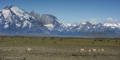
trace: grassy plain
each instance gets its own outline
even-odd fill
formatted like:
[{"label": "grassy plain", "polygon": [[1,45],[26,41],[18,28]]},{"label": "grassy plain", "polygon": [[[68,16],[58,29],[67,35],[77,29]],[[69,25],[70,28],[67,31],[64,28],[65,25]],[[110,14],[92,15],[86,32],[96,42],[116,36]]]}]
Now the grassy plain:
[{"label": "grassy plain", "polygon": [[[112,38],[114,39],[106,38],[75,38],[67,37],[69,38],[65,37],[31,37],[15,36],[17,37],[10,36],[12,37],[8,36],[1,36],[0,39],[0,60],[120,60],[120,39],[118,38]],[[94,53],[93,51],[89,52],[89,50],[92,50],[95,49],[97,50]],[[30,50],[28,53],[27,48],[31,48],[31,52]],[[99,51],[100,49],[104,49],[104,51]],[[81,52],[81,48],[82,50],[84,47],[84,51]]]}]

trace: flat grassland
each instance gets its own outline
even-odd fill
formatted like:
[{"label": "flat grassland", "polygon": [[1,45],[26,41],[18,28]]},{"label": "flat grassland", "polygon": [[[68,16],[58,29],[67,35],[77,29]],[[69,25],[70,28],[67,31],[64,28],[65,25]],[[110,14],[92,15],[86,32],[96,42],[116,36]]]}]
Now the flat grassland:
[{"label": "flat grassland", "polygon": [[[8,36],[1,36],[0,39],[0,60],[120,60],[120,39],[118,38],[112,38],[114,39],[106,38],[75,38],[67,37],[69,38],[65,37],[31,37],[15,36],[17,37],[10,36],[12,37]],[[28,48],[31,48],[29,52],[28,49]]]}]

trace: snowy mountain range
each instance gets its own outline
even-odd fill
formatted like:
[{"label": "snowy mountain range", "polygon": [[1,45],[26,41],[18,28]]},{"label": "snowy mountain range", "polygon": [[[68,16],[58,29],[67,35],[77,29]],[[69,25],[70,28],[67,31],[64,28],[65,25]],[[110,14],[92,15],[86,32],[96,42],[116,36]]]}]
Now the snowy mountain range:
[{"label": "snowy mountain range", "polygon": [[1,10],[0,11],[0,31],[1,33],[12,34],[19,34],[34,33],[43,33],[47,34],[62,35],[80,35],[93,33],[97,33],[112,34],[120,34],[120,24],[116,23],[103,23],[93,24],[89,22],[82,23],[76,24],[65,24],[58,20],[57,17],[53,16],[55,15],[49,14],[42,14],[40,17],[40,14],[34,12],[34,10],[30,11],[32,12],[27,12],[15,6],[8,6],[6,7]]}]

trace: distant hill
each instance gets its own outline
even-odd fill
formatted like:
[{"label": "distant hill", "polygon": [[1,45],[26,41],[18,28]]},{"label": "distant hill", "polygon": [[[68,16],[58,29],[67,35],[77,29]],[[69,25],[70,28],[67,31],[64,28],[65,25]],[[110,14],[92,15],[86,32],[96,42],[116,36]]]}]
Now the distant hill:
[{"label": "distant hill", "polygon": [[55,35],[46,34],[42,33],[44,34],[40,33],[25,33],[27,34],[22,34],[18,36],[26,36],[39,37],[67,37],[67,36]]},{"label": "distant hill", "polygon": [[105,34],[101,33],[97,33],[95,34],[88,34],[77,36],[77,37],[90,38],[120,38],[120,34]]}]

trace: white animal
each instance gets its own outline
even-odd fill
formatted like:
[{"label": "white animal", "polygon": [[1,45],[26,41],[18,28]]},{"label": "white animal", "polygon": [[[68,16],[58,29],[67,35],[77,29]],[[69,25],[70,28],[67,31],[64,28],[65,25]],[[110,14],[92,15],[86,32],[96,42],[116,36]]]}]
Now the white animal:
[{"label": "white animal", "polygon": [[27,48],[27,50],[29,53],[32,49],[31,48]]},{"label": "white animal", "polygon": [[96,52],[97,49],[93,49],[93,52]]},{"label": "white animal", "polygon": [[84,50],[86,49],[82,48],[81,47],[80,52],[84,52]]},{"label": "white animal", "polygon": [[93,50],[88,50],[88,52],[91,52]]},{"label": "white animal", "polygon": [[102,53],[105,49],[101,49]]}]

